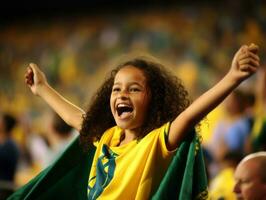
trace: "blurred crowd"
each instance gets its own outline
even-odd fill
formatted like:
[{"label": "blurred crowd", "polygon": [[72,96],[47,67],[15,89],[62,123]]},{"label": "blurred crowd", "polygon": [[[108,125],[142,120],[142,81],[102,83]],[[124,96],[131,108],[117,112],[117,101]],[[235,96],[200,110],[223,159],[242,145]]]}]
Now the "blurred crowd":
[{"label": "blurred crowd", "polygon": [[[0,31],[0,162],[0,193],[2,188],[7,189],[7,193],[24,184],[39,172],[53,162],[77,133],[65,124],[40,100],[31,93],[24,83],[24,75],[27,65],[31,62],[37,63],[46,74],[50,84],[71,101],[85,109],[89,99],[101,83],[105,74],[113,68],[112,61],[122,55],[135,52],[148,53],[162,60],[178,76],[182,79],[193,100],[220,79],[228,70],[235,51],[243,44],[257,43],[260,48],[261,64],[265,66],[266,38],[266,5],[257,5],[247,13],[238,6],[233,6],[223,9],[206,5],[201,7],[185,6],[175,6],[164,8],[158,7],[151,9],[119,11],[95,14],[46,18],[30,18],[1,26]],[[243,84],[203,121],[199,129],[203,139],[203,144],[206,161],[206,169],[208,173],[211,199],[235,199],[232,189],[234,184],[233,173],[240,160],[249,153],[266,149],[266,71],[262,69],[253,77]]]}]

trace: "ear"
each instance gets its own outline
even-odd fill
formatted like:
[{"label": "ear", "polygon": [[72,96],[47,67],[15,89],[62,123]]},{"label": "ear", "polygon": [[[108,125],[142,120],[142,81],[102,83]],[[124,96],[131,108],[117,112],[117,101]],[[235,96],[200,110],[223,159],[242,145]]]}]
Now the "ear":
[{"label": "ear", "polygon": [[266,183],[261,183],[263,184],[261,190],[262,188],[261,192],[262,190],[263,196],[266,196]]},{"label": "ear", "polygon": [[266,183],[263,183],[263,187],[266,194]]}]

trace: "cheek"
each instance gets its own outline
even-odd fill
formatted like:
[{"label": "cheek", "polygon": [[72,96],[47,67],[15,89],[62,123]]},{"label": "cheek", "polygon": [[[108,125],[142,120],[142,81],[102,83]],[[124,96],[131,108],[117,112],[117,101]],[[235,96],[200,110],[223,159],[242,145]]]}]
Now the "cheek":
[{"label": "cheek", "polygon": [[145,97],[147,98],[145,101],[145,105],[146,113],[148,111],[150,106],[151,102],[149,97]]},{"label": "cheek", "polygon": [[111,94],[110,100],[110,104],[109,102],[112,114],[114,114],[115,109],[114,106],[114,98],[112,96]]},{"label": "cheek", "polygon": [[148,97],[144,97],[144,96],[140,98],[138,98],[137,102],[138,108],[139,106],[140,111],[143,111],[140,113],[145,113],[147,110],[148,104],[149,106],[147,99],[146,98]]},{"label": "cheek", "polygon": [[243,196],[244,197],[247,199],[250,199],[250,197],[254,197],[255,194],[256,196],[257,191],[256,193],[256,188],[249,186],[243,186],[241,189]]},{"label": "cheek", "polygon": [[149,96],[145,95],[143,95],[139,102],[140,106],[142,113],[141,111],[142,117],[143,118],[144,118],[148,115],[147,114],[149,107],[150,103],[150,99]]},{"label": "cheek", "polygon": [[142,100],[143,104],[145,107],[149,107],[147,106],[150,104],[151,96],[148,92],[148,95],[146,92],[144,95],[143,93]]}]

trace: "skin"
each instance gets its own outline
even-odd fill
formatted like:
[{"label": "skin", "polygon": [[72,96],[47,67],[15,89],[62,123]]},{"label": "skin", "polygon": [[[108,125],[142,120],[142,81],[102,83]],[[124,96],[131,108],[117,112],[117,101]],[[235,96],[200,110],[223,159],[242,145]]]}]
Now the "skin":
[{"label": "skin", "polygon": [[50,86],[48,83],[44,73],[42,72],[36,64],[30,62],[29,66],[26,71],[25,76],[25,82],[30,88],[33,94],[42,98],[65,122],[74,128],[78,130],[80,130],[82,125],[83,115],[85,115],[85,111],[83,110],[66,99]]},{"label": "skin", "polygon": [[258,50],[258,45],[252,44],[248,46],[244,44],[236,53],[233,59],[230,70],[224,77],[224,78],[197,99],[183,112],[172,122],[169,133],[168,144],[168,148],[171,150],[177,147],[183,139],[186,133],[190,128],[195,126],[199,122],[211,111],[223,101],[241,82],[248,78],[257,71],[259,65],[259,58],[257,54]]},{"label": "skin", "polygon": [[[240,163],[236,169],[235,174],[235,179],[236,183],[234,188],[234,192],[239,200],[266,200],[266,183],[263,182],[261,178],[261,174],[265,172],[261,170],[261,166],[260,160],[261,162],[261,158],[255,157],[254,158],[248,159],[241,162]],[[266,158],[265,154],[263,159],[266,159]]]},{"label": "skin", "polygon": [[[207,114],[217,106],[242,82],[256,72],[259,66],[258,46],[254,44],[249,45],[243,45],[236,53],[233,59],[229,72],[225,75],[223,79],[193,102],[188,108],[176,117],[171,124],[167,141],[167,146],[170,151],[177,148],[182,141],[188,131],[204,118]],[[29,86],[33,93],[44,99],[66,123],[80,131],[83,118],[82,117],[85,113],[82,109],[74,105],[63,97],[47,83],[45,76],[36,64],[30,63],[25,76],[25,83]],[[138,134],[136,130],[141,126],[146,114],[139,115],[139,107],[141,107],[137,100],[139,97],[135,99],[135,96],[133,102],[137,104],[135,105],[130,123],[120,119],[116,115],[114,107],[116,105],[111,105],[115,119],[118,125],[125,129],[125,133],[126,135],[121,144],[126,143],[134,139]],[[122,91],[127,91],[123,94],[129,94],[127,86],[127,81],[123,80],[123,73],[130,68],[119,71],[116,77],[116,81],[121,81]],[[145,85],[145,81],[140,73],[136,73],[140,80],[138,78],[137,83],[148,89]],[[147,106],[145,102],[143,102],[143,114]],[[136,79],[134,73],[131,78]],[[113,92],[111,98],[115,98]],[[143,99],[145,95],[149,99],[147,94],[143,95]],[[131,69],[130,73],[136,70]],[[131,135],[131,137],[126,137]]]},{"label": "skin", "polygon": [[[139,128],[143,123],[145,119],[145,115],[150,99],[149,90],[146,82],[146,78],[141,70],[132,66],[126,66],[120,70],[117,74],[115,78],[110,100],[110,104],[113,115],[117,125],[124,130],[125,137],[121,144],[129,142],[135,138],[139,133]],[[133,111],[129,112],[120,115],[116,108],[119,106],[128,106],[132,107]]]}]

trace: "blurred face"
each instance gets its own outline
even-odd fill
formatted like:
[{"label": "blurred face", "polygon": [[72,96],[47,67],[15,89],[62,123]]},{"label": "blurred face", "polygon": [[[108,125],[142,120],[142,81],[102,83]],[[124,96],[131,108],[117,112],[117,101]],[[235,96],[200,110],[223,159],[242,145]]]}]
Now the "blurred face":
[{"label": "blurred face", "polygon": [[141,127],[145,119],[146,115],[147,108],[150,100],[150,97],[146,79],[143,72],[139,69],[135,67],[131,66],[127,66],[123,68],[116,74],[110,100],[110,104],[113,116],[118,126],[123,129],[127,129],[131,130],[136,129]]},{"label": "blurred face", "polygon": [[224,100],[226,111],[230,114],[234,114],[232,115],[239,113],[238,104],[237,100],[234,93],[231,93],[225,100],[225,102]]},{"label": "blurred face", "polygon": [[237,199],[246,200],[266,200],[266,184],[261,181],[258,162],[256,160],[252,159],[239,164],[240,165],[236,168],[235,175],[235,179],[236,183],[234,189],[235,194],[236,192]]}]

